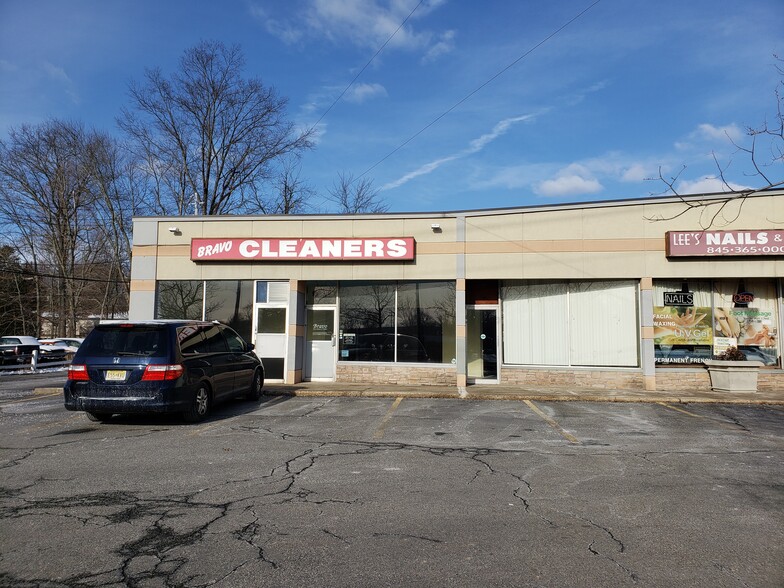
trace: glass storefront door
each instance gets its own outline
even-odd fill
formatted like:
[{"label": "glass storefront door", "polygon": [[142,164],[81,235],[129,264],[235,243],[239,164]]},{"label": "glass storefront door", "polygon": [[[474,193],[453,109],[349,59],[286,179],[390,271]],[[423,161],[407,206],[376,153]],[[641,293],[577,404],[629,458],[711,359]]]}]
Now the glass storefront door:
[{"label": "glass storefront door", "polygon": [[466,328],[467,376],[470,383],[497,383],[499,379],[497,326],[498,311],[497,306],[468,306],[466,310]]},{"label": "glass storefront door", "polygon": [[336,311],[335,307],[324,308],[308,307],[307,312],[306,337],[304,371],[304,379],[308,381],[321,380],[335,381],[337,339],[335,329],[335,319]]}]

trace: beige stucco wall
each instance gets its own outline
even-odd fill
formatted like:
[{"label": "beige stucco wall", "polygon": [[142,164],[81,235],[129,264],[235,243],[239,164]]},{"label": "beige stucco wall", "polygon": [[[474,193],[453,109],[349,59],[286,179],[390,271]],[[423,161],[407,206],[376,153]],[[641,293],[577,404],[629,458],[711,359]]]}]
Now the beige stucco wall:
[{"label": "beige stucco wall", "polygon": [[[775,277],[784,275],[784,258],[669,260],[665,257],[665,232],[670,230],[731,229],[780,229],[784,220],[783,192],[687,210],[684,204],[676,199],[661,199],[528,209],[420,215],[304,216],[278,217],[192,217],[136,219],[139,234],[155,235],[154,242],[135,242],[134,257],[157,257],[155,275],[138,276],[135,285],[142,290],[150,285],[143,280],[180,279],[418,280],[425,279],[456,279],[460,263],[464,263],[466,279],[585,279],[713,277]],[[192,237],[375,237],[414,236],[418,251],[414,262],[351,263],[309,262],[295,263],[279,262],[197,263],[190,261],[189,246]],[[465,240],[459,239],[458,219],[465,221]],[[430,228],[435,222],[441,226],[438,233]],[[175,225],[180,231],[175,234],[167,230]]]},{"label": "beige stucco wall", "polygon": [[[457,353],[459,360],[456,368],[439,369],[437,381],[466,385],[465,356],[465,281],[481,279],[558,279],[579,280],[628,279],[640,281],[641,327],[641,367],[633,370],[584,370],[580,376],[602,386],[624,385],[663,389],[679,385],[675,370],[654,370],[651,286],[655,278],[775,278],[784,277],[784,257],[668,259],[665,254],[665,233],[674,230],[755,230],[784,228],[784,191],[732,201],[706,197],[710,204],[692,208],[677,198],[448,213],[323,216],[135,218],[130,318],[143,319],[153,318],[156,280],[288,280],[302,290],[304,282],[335,280],[457,280]],[[237,262],[194,262],[189,259],[191,238],[243,238],[413,237],[416,242],[416,260],[400,262],[291,262],[269,261]],[[404,378],[433,380],[427,369],[409,372],[399,366],[350,365],[339,363],[339,378],[367,380],[369,369],[375,381]],[[575,379],[575,370],[531,370],[506,367],[502,371],[502,381],[550,382],[554,377]],[[780,370],[766,380],[766,386],[780,386]],[[691,370],[703,379],[692,383],[704,387],[703,372]],[[288,378],[296,382],[302,377],[293,370]],[[688,205],[700,205],[700,199],[689,198]]]}]

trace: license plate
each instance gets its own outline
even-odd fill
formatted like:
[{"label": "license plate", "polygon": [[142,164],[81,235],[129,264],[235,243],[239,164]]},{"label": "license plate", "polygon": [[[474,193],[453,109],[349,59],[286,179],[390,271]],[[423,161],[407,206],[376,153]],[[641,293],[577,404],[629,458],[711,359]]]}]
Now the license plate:
[{"label": "license plate", "polygon": [[121,382],[126,380],[127,370],[107,370],[105,374],[105,381],[110,381],[115,382],[119,381]]}]

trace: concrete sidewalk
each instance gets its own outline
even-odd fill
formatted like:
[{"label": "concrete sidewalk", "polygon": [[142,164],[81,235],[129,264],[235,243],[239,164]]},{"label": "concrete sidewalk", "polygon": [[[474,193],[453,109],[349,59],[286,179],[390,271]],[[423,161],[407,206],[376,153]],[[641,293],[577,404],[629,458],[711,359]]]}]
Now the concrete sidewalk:
[{"label": "concrete sidewalk", "polygon": [[292,384],[265,383],[264,394],[270,396],[340,397],[397,398],[445,398],[475,400],[514,400],[603,402],[674,403],[772,404],[784,406],[784,392],[723,393],[711,391],[657,391],[635,390],[557,389],[538,390],[522,388],[518,386],[486,385],[471,385],[464,389],[446,386],[419,386],[335,383],[329,382],[304,382]]},{"label": "concrete sidewalk", "polygon": [[[730,394],[711,391],[649,391],[638,389],[619,390],[583,389],[567,388],[542,390],[500,385],[471,385],[463,389],[450,386],[411,386],[392,384],[360,384],[325,382],[303,382],[296,384],[267,383],[264,387],[264,396],[335,397],[402,398],[444,398],[473,400],[554,401],[646,403],[703,403],[784,405],[784,391],[768,391]],[[42,387],[33,390],[36,395],[62,393],[62,388]]]}]

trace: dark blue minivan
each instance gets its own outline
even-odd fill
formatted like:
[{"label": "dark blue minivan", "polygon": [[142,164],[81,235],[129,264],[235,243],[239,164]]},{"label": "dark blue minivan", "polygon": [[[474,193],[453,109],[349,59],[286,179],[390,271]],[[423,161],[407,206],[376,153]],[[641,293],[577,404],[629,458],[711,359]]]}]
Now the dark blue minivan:
[{"label": "dark blue minivan", "polygon": [[162,320],[158,321],[100,323],[89,333],[73,358],[64,390],[65,409],[85,412],[90,420],[104,422],[117,413],[178,412],[189,422],[201,421],[207,416],[213,404],[242,395],[257,401],[261,397],[264,380],[263,364],[253,351],[253,346],[247,343],[231,328],[216,322]]}]

